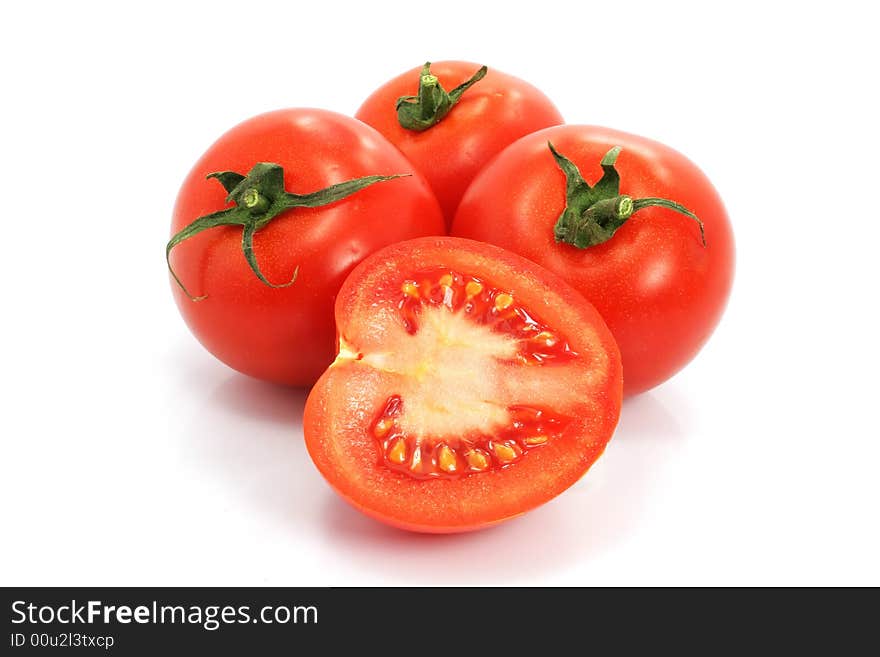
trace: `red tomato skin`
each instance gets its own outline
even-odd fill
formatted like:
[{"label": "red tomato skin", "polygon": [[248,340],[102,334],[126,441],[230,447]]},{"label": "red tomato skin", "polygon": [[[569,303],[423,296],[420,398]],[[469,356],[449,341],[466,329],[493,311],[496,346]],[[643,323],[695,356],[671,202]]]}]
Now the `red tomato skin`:
[{"label": "red tomato skin", "polygon": [[[398,97],[417,94],[421,67],[416,67],[392,79],[369,96],[354,115],[374,127],[401,150],[426,178],[437,196],[449,226],[462,195],[478,171],[494,156],[518,138],[540,129],[563,123],[563,118],[551,101],[537,88],[522,80],[489,67],[487,75],[467,90],[449,113],[435,125],[421,132],[405,129],[399,124],[395,107]],[[447,92],[467,80],[480,68],[479,64],[461,61],[443,61],[431,64],[431,70]]]},{"label": "red tomato skin", "polygon": [[[511,145],[478,175],[463,197],[452,227],[453,235],[489,242],[514,251],[552,270],[576,288],[599,310],[618,343],[623,359],[624,393],[627,397],[651,389],[674,375],[694,357],[708,339],[723,314],[732,285],[735,265],[735,248],[731,224],[719,194],[702,171],[682,154],[660,143],[631,134],[597,126],[565,125],[536,132]],[[665,208],[649,207],[633,215],[608,242],[583,249],[554,241],[553,227],[565,206],[565,178],[548,150],[548,141],[578,166],[587,183],[594,184],[601,176],[600,159],[613,146],[623,147],[616,165],[621,177],[620,191],[635,198],[660,197],[679,202],[701,218],[705,228],[706,247],[701,244],[698,225],[691,219]]]},{"label": "red tomato skin", "polygon": [[508,251],[483,243],[448,237],[426,237],[389,246],[361,263],[344,283],[336,302],[336,318],[341,340],[374,350],[388,348],[380,318],[399,291],[399,286],[389,286],[389,272],[400,272],[401,279],[414,270],[439,263],[458,271],[476,274],[504,288],[572,341],[572,347],[586,358],[578,367],[592,368],[593,376],[589,382],[565,367],[557,371],[562,384],[584,393],[567,412],[574,418],[563,436],[530,454],[514,467],[450,480],[418,480],[392,471],[381,464],[376,441],[368,432],[369,423],[394,390],[388,383],[388,374],[350,362],[333,364],[320,378],[306,400],[303,421],[305,440],[311,459],[334,490],[351,505],[372,518],[401,529],[426,533],[453,533],[474,531],[502,523],[541,505],[576,483],[602,454],[617,425],[621,408],[623,383],[620,355],[613,337],[596,310],[577,291],[549,271]]},{"label": "red tomato skin", "polygon": [[319,109],[297,108],[273,111],[245,120],[221,136],[195,164],[181,186],[173,211],[172,235],[200,216],[225,208],[226,192],[216,180],[205,180],[208,173],[227,170],[246,174],[256,162],[275,162],[284,168],[286,190],[297,193],[312,192],[349,179],[370,175],[413,174],[407,177],[380,182],[334,204],[317,208],[297,208],[283,213],[254,235],[254,250],[263,272],[272,283],[286,283],[299,265],[297,281],[289,287],[277,290],[262,284],[248,266],[241,249],[241,227],[212,228],[180,243],[171,253],[171,264],[192,294],[208,297],[193,303],[172,280],[171,285],[178,308],[193,334],[213,355],[236,370],[259,379],[294,386],[310,386],[333,359],[335,351],[334,298],[346,275],[366,256],[384,246],[407,238],[444,233],[443,217],[428,184],[400,152],[369,126],[349,117]]}]

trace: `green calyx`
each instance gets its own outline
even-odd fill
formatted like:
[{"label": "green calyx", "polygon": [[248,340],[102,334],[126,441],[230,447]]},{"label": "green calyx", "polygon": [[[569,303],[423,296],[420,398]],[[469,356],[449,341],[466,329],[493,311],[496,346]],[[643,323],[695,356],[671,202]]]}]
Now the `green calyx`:
[{"label": "green calyx", "polygon": [[460,99],[463,93],[486,75],[487,67],[483,66],[469,79],[449,92],[444,90],[437,77],[430,73],[430,61],[423,66],[420,76],[418,94],[414,96],[403,96],[397,99],[396,108],[399,122],[402,127],[415,131],[425,131],[443,119]]},{"label": "green calyx", "polygon": [[294,284],[298,274],[298,266],[294,270],[292,276],[286,283],[275,284],[265,278],[254,255],[253,238],[255,233],[285,211],[299,207],[320,207],[337,202],[376,183],[412,174],[404,174],[385,176],[374,175],[342,182],[312,193],[301,195],[287,192],[284,188],[284,172],[282,167],[273,163],[256,163],[246,176],[235,172],[227,171],[211,173],[206,178],[216,178],[227,192],[226,203],[232,202],[235,206],[197,218],[172,237],[166,247],[166,261],[171,275],[186,295],[193,301],[200,301],[207,297],[192,295],[177,276],[170,263],[170,254],[173,248],[185,240],[205,230],[220,226],[236,225],[242,227],[242,252],[251,269],[261,282],[272,288],[283,288]]},{"label": "green calyx", "polygon": [[706,246],[703,223],[693,212],[673,201],[660,198],[649,198],[635,199],[619,193],[620,177],[614,165],[622,148],[615,147],[608,151],[600,162],[603,172],[602,178],[591,188],[584,180],[575,164],[561,154],[548,142],[551,153],[566,177],[566,206],[553,228],[556,242],[563,242],[579,248],[585,248],[606,242],[635,213],[644,208],[655,206],[671,209],[692,219],[698,223],[703,246]]}]

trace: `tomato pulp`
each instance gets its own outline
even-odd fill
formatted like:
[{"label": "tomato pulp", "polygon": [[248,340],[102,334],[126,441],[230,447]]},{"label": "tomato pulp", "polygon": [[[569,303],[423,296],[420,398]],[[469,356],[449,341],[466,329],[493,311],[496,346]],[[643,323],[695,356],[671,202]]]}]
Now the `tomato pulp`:
[{"label": "tomato pulp", "polygon": [[[576,288],[597,308],[615,337],[622,354],[626,395],[631,395],[652,388],[675,374],[697,354],[720,320],[731,288],[734,270],[734,245],[731,225],[720,197],[707,177],[686,157],[665,145],[638,136],[601,127],[569,125],[538,131],[512,144],[477,176],[460,204],[452,229],[453,235],[489,242],[518,253],[554,272]],[[582,249],[558,239],[554,228],[567,206],[567,177],[548,146],[548,142],[579,169],[585,179],[595,186],[604,173],[600,163],[615,146],[621,149],[614,165],[619,175],[619,191],[631,199],[670,199],[695,214],[701,224],[667,207],[644,207],[625,220],[608,240]]]},{"label": "tomato pulp", "polygon": [[342,286],[335,306],[340,353],[312,390],[305,407],[304,428],[308,450],[319,470],[341,496],[368,515],[401,528],[429,532],[453,532],[480,528],[514,517],[551,499],[579,479],[604,450],[616,424],[621,406],[622,378],[619,351],[599,314],[582,296],[550,272],[518,256],[492,246],[455,238],[420,238],[383,249],[357,267]]},{"label": "tomato pulp", "polygon": [[[525,81],[492,68],[461,95],[460,99],[436,124],[419,131],[402,126],[397,111],[398,99],[420,93],[420,81],[425,77],[423,68],[415,68],[388,81],[367,98],[354,115],[375,128],[400,149],[428,180],[441,205],[447,224],[451,223],[456,208],[466,188],[480,169],[494,156],[518,138],[537,130],[562,123],[562,116],[549,99],[538,89]],[[430,75],[448,92],[468,80],[481,68],[478,64],[460,61],[444,61],[430,64]]]},{"label": "tomato pulp", "polygon": [[[246,120],[220,137],[196,163],[181,187],[174,210],[171,234],[176,234],[196,220],[227,208],[228,179],[206,180],[208,174],[230,171],[234,183],[260,163],[272,163],[282,168],[284,189],[304,196],[353,179],[368,176],[408,175],[378,182],[334,202],[315,207],[296,207],[282,212],[253,234],[253,255],[262,274],[273,287],[259,279],[243,252],[243,227],[224,224],[196,234],[176,245],[168,260],[182,285],[173,284],[176,302],[191,331],[210,352],[234,369],[264,380],[291,385],[311,385],[332,360],[335,350],[334,298],[346,275],[367,255],[388,244],[422,235],[443,234],[444,226],[439,207],[427,183],[400,152],[369,126],[349,117],[317,109],[288,109],[268,113]],[[258,211],[260,198],[244,195],[242,203],[253,202]],[[193,300],[181,286],[185,285],[191,295],[205,298]]]}]

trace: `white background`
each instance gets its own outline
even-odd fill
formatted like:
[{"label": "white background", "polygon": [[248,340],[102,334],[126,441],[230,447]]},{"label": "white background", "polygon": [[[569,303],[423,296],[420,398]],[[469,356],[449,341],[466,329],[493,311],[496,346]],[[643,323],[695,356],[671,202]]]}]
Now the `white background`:
[{"label": "white background", "polygon": [[[880,584],[878,369],[878,166],[877,37],[866,3],[737,3],[726,8],[709,3],[460,3],[414,3],[175,3],[173,10],[155,3],[15,3],[3,10],[1,136],[3,226],[2,415],[0,583],[7,585],[311,585],[412,584],[547,585]],[[481,62],[531,81],[552,97],[569,122],[603,124],[652,137],[682,150],[705,170],[726,200],[738,243],[737,277],[727,315],[708,346],[688,369],[660,388],[625,403],[619,429],[604,456],[581,482],[547,506],[498,528],[463,536],[419,536],[385,528],[350,509],[329,490],[305,453],[299,420],[306,393],[251,381],[215,361],[189,334],[172,301],[163,256],[176,189],[197,157],[223,131],[253,114],[285,106],[321,106],[350,114],[378,84],[425,59]]]}]

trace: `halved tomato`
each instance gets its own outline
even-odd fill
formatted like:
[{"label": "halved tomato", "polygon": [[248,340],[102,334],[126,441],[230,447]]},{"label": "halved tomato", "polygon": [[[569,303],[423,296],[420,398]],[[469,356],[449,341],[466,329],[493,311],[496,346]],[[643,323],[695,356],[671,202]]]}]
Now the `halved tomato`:
[{"label": "halved tomato", "polygon": [[318,469],[341,496],[366,514],[398,527],[425,532],[457,532],[488,526],[518,515],[548,501],[577,481],[601,454],[617,425],[622,395],[621,359],[615,342],[597,311],[567,283],[538,265],[502,249],[464,238],[419,238],[386,247],[360,264],[343,283],[335,307],[339,344],[338,357],[315,385],[306,403],[304,425],[307,447]]}]

